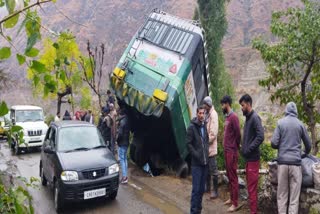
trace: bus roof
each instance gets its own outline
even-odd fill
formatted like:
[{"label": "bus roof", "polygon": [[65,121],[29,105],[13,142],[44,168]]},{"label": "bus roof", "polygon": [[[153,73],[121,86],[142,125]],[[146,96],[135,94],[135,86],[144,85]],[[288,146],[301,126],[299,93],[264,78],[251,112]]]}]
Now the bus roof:
[{"label": "bus roof", "polygon": [[195,36],[198,35],[203,39],[202,31],[197,22],[192,20],[188,20],[173,16],[164,12],[154,10],[149,16],[144,24],[139,31],[137,39],[144,39],[158,46],[171,51],[184,55],[187,51]]}]

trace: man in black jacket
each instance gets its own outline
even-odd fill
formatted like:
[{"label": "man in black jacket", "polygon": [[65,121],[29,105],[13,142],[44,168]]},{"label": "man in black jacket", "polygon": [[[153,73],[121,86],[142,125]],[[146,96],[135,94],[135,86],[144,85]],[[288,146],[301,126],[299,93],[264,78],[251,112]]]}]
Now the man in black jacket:
[{"label": "man in black jacket", "polygon": [[110,110],[106,107],[103,108],[103,113],[99,121],[98,128],[99,129],[104,140],[106,145],[110,148],[111,134],[111,126],[113,122],[111,117],[109,113],[110,113]]},{"label": "man in black jacket", "polygon": [[118,121],[117,140],[118,145],[119,149],[118,150],[118,155],[120,162],[122,172],[122,176],[121,183],[124,184],[128,183],[128,179],[127,170],[128,166],[127,159],[127,152],[129,144],[129,140],[130,130],[128,118],[126,114],[124,109],[121,109]]},{"label": "man in black jacket", "polygon": [[262,126],[261,120],[257,113],[252,109],[252,99],[250,95],[246,94],[241,97],[239,101],[243,114],[246,118],[243,134],[243,142],[241,150],[243,156],[246,162],[246,177],[248,189],[249,198],[250,206],[250,214],[257,214],[257,207],[258,199],[257,192],[259,175],[260,159],[260,151],[259,146],[263,143],[264,139],[264,130]]},{"label": "man in black jacket", "polygon": [[192,188],[191,205],[190,214],[200,214],[202,209],[202,200],[203,194],[205,190],[205,186],[208,170],[208,162],[209,146],[208,142],[209,140],[205,122],[205,108],[201,106],[197,110],[197,116],[191,122],[187,130],[187,135],[186,139],[189,152],[191,156],[191,162],[192,184]]}]

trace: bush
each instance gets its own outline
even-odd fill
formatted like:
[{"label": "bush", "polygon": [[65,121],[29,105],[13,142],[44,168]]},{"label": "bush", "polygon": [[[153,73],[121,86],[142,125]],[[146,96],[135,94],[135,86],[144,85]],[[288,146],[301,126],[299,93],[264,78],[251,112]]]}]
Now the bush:
[{"label": "bush", "polygon": [[[6,188],[0,181],[0,213],[13,214],[32,214],[34,213],[34,209],[32,205],[32,197],[27,190],[23,187],[22,186],[12,187]],[[38,179],[32,177],[28,183],[25,178],[21,178],[21,179],[25,184],[27,186],[34,187],[38,186],[34,183],[38,182]]]},{"label": "bush", "polygon": [[[268,161],[270,161],[276,157],[276,150],[274,150],[271,146],[270,142],[264,142],[264,143],[260,145],[260,151],[261,155],[260,162],[261,166],[266,166]],[[221,170],[225,170],[225,163],[224,152],[223,147],[221,143],[218,143],[218,150],[217,161],[218,169]],[[242,155],[240,154],[239,153],[238,165],[238,169],[245,169],[245,161]]]},{"label": "bush", "polygon": [[276,157],[276,150],[271,147],[271,143],[269,142],[263,142],[265,143],[261,144],[260,148],[261,156],[261,163],[265,163],[265,164],[269,161],[270,161]]}]

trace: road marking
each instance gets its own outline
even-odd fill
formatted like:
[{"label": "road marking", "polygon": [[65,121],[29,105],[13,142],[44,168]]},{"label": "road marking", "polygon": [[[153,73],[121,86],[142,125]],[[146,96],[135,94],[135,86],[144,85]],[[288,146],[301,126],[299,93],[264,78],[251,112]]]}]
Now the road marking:
[{"label": "road marking", "polygon": [[129,183],[129,185],[136,189],[140,191],[142,190],[142,188],[133,183]]}]

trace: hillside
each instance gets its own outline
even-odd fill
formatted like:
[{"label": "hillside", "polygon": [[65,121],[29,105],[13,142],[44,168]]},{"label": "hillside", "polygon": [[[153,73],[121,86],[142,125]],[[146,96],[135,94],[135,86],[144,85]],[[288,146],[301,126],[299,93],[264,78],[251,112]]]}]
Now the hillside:
[{"label": "hillside", "polygon": [[[75,33],[78,41],[82,50],[85,50],[85,44],[88,39],[94,44],[106,43],[106,63],[105,72],[111,72],[122,52],[133,35],[144,20],[144,17],[154,8],[159,8],[175,15],[187,18],[192,18],[196,4],[196,0],[179,0],[175,1],[171,0],[164,1],[160,0],[121,0],[116,1],[106,0],[58,0],[56,4],[47,4],[40,12],[43,19],[43,24],[46,28],[57,32],[68,29]],[[225,64],[233,79],[238,97],[245,92],[252,94],[254,99],[254,107],[260,111],[277,111],[278,107],[271,104],[268,100],[268,94],[266,90],[258,86],[258,80],[265,76],[265,66],[258,53],[251,48],[251,40],[259,35],[272,41],[269,27],[272,11],[285,9],[289,7],[300,6],[300,0],[230,0],[227,7],[228,31],[223,42],[223,49],[225,57]],[[10,75],[14,81],[7,90],[0,92],[0,99],[6,99],[9,104],[16,104],[33,103],[45,106],[46,110],[52,109],[52,105],[56,102],[43,102],[41,98],[33,97],[31,88],[29,83],[25,77],[25,68],[18,66],[15,59],[2,64]],[[25,41],[20,37],[13,39],[19,50],[25,45]],[[4,41],[0,40],[0,45],[5,45]],[[107,81],[105,81],[105,87],[107,87]],[[43,34],[48,34],[46,30]]]},{"label": "hillside", "polygon": [[[143,22],[145,17],[153,8],[158,8],[178,16],[186,18],[192,18],[196,2],[195,0],[169,0],[165,1],[161,0],[121,0],[116,1],[108,0],[58,0],[56,4],[46,4],[40,12],[42,19],[43,26],[47,29],[57,32],[68,29],[75,34],[82,50],[85,50],[87,40],[91,40],[92,44],[98,45],[103,42],[106,46],[106,63],[105,72],[111,72],[131,38]],[[26,68],[17,66],[15,58],[2,64],[0,66],[6,69],[13,81],[6,90],[0,91],[0,99],[5,99],[9,105],[18,104],[34,104],[44,106],[46,111],[54,112],[55,102],[44,102],[39,96],[33,97],[30,84],[26,79]],[[14,43],[18,50],[22,50],[26,43],[21,36],[15,38],[16,32],[12,32]],[[0,46],[8,44],[1,38],[0,41]],[[43,35],[50,35],[47,31],[43,29]],[[107,80],[103,86],[107,88]]]},{"label": "hillside", "polygon": [[275,40],[271,35],[269,28],[270,24],[272,11],[279,10],[284,10],[289,7],[296,7],[302,4],[299,0],[246,0],[231,0],[228,5],[227,8],[228,32],[223,41],[223,48],[227,69],[232,76],[237,96],[239,97],[244,93],[249,93],[253,95],[254,103],[254,108],[260,111],[269,111],[276,112],[279,110],[277,105],[272,105],[268,99],[269,97],[267,90],[263,89],[258,85],[258,81],[266,76],[265,66],[257,51],[252,49],[252,40],[256,37],[260,36],[271,41]]}]

